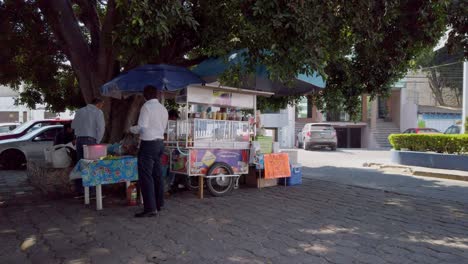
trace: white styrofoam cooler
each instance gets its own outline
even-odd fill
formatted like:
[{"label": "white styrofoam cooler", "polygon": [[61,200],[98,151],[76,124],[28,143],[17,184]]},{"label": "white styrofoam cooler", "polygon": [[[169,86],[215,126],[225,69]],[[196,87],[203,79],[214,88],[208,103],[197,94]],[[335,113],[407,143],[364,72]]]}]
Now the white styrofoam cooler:
[{"label": "white styrofoam cooler", "polygon": [[296,150],[281,150],[280,152],[284,153],[288,153],[289,159],[290,164],[297,164],[298,162],[298,151]]},{"label": "white styrofoam cooler", "polygon": [[93,160],[97,160],[107,155],[107,145],[105,144],[95,144],[93,145],[84,145],[83,148],[84,159]]}]

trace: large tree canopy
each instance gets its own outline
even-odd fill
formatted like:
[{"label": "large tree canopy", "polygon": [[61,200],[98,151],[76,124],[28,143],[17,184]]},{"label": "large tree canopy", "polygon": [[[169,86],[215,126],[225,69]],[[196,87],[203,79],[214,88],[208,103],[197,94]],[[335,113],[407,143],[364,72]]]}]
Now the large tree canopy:
[{"label": "large tree canopy", "polygon": [[[352,1],[336,0],[214,0],[206,1],[186,0],[138,1],[116,0],[2,0],[0,4],[0,83],[17,87],[21,83],[25,85],[20,100],[32,106],[42,101],[55,110],[79,106],[98,95],[100,86],[123,71],[145,63],[164,63],[188,66],[194,65],[207,57],[224,55],[235,49],[248,49],[250,70],[258,63],[266,65],[272,78],[286,83],[299,73],[310,73],[317,71],[327,78],[327,88],[314,97],[321,105],[331,108],[337,104],[354,114],[359,94],[366,93],[373,95],[385,93],[389,85],[405,73],[410,61],[424,48],[435,44],[449,25],[454,26],[455,31],[464,28],[459,26],[460,16],[448,17],[447,13],[454,1],[400,0],[356,0]],[[136,117],[136,111],[128,113],[129,105],[141,103],[141,99],[131,98],[124,101],[113,101],[108,104],[107,119],[112,130],[122,130]],[[460,40],[460,34],[454,34],[453,39]]]}]

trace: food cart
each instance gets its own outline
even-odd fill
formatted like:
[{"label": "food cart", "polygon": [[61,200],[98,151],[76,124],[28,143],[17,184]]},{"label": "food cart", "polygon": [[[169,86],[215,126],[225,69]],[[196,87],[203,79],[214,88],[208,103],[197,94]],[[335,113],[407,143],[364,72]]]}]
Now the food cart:
[{"label": "food cart", "polygon": [[248,174],[251,142],[256,132],[256,100],[258,95],[271,97],[272,93],[219,86],[201,85],[191,85],[179,91],[176,97],[176,103],[181,106],[181,117],[177,120],[170,120],[168,124],[166,146],[170,156],[170,173],[186,175],[189,186],[194,189],[198,189],[199,197],[203,199],[203,186],[206,182],[208,191],[215,196],[222,196],[237,188],[240,175]]}]

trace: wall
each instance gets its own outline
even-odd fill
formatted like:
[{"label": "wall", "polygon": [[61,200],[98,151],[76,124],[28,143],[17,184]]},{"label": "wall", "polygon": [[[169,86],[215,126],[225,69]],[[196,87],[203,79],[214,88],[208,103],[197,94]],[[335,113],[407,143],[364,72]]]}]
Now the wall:
[{"label": "wall", "polygon": [[408,128],[412,128],[417,127],[418,118],[417,113],[418,109],[417,105],[414,101],[414,97],[408,97],[408,90],[404,89],[402,89],[400,93],[401,107],[399,112],[403,114],[400,117],[400,131],[402,132]]},{"label": "wall", "polygon": [[271,114],[261,114],[261,124],[266,128],[276,128],[278,137],[277,140],[279,143],[281,148],[293,148],[295,141],[295,108],[288,106],[288,109],[282,109],[279,113]]},{"label": "wall", "polygon": [[420,115],[425,122],[425,126],[429,128],[433,128],[439,130],[440,132],[444,132],[449,126],[454,125],[461,120],[461,114],[424,114]]},{"label": "wall", "polygon": [[390,99],[390,103],[391,115],[392,121],[395,125],[400,126],[400,108],[401,100],[400,98],[401,94],[401,90],[392,90],[391,96]]},{"label": "wall", "polygon": [[[0,86],[0,122],[25,122],[31,120],[45,119],[45,107],[42,105],[37,105],[36,109],[32,110],[23,105],[15,105],[15,98],[19,94],[8,87],[4,86]],[[47,117],[51,117],[53,118],[57,117],[65,119],[72,119],[75,113],[68,110],[61,113],[47,115]]]},{"label": "wall", "polygon": [[425,73],[419,72],[409,72],[405,77],[406,84],[406,88],[401,90],[406,90],[406,96],[407,100],[418,105],[430,105],[435,106],[436,104],[434,97],[429,85],[429,81]]}]

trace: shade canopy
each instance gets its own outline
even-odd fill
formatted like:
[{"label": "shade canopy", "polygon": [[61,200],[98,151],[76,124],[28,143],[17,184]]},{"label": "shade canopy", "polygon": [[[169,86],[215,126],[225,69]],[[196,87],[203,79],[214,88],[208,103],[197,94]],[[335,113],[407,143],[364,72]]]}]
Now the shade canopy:
[{"label": "shade canopy", "polygon": [[[292,83],[292,87],[288,87],[283,83],[269,79],[269,73],[265,65],[257,65],[255,68],[255,74],[244,78],[243,85],[241,88],[272,92],[277,96],[298,95],[303,95],[325,87],[325,80],[316,72],[310,75],[304,74],[298,74]],[[205,60],[193,68],[192,71],[201,77],[205,82],[213,82],[217,80],[219,76],[232,66],[240,66],[241,69],[246,67],[246,57],[248,54],[246,50],[242,50],[231,53],[225,57],[211,58]]]},{"label": "shade canopy", "polygon": [[101,94],[104,96],[114,97],[119,99],[132,94],[143,92],[144,86],[151,85],[160,90],[167,91],[175,91],[191,84],[202,84],[204,82],[198,75],[183,67],[163,64],[147,64],[133,69],[123,73],[105,84],[101,88]]}]

